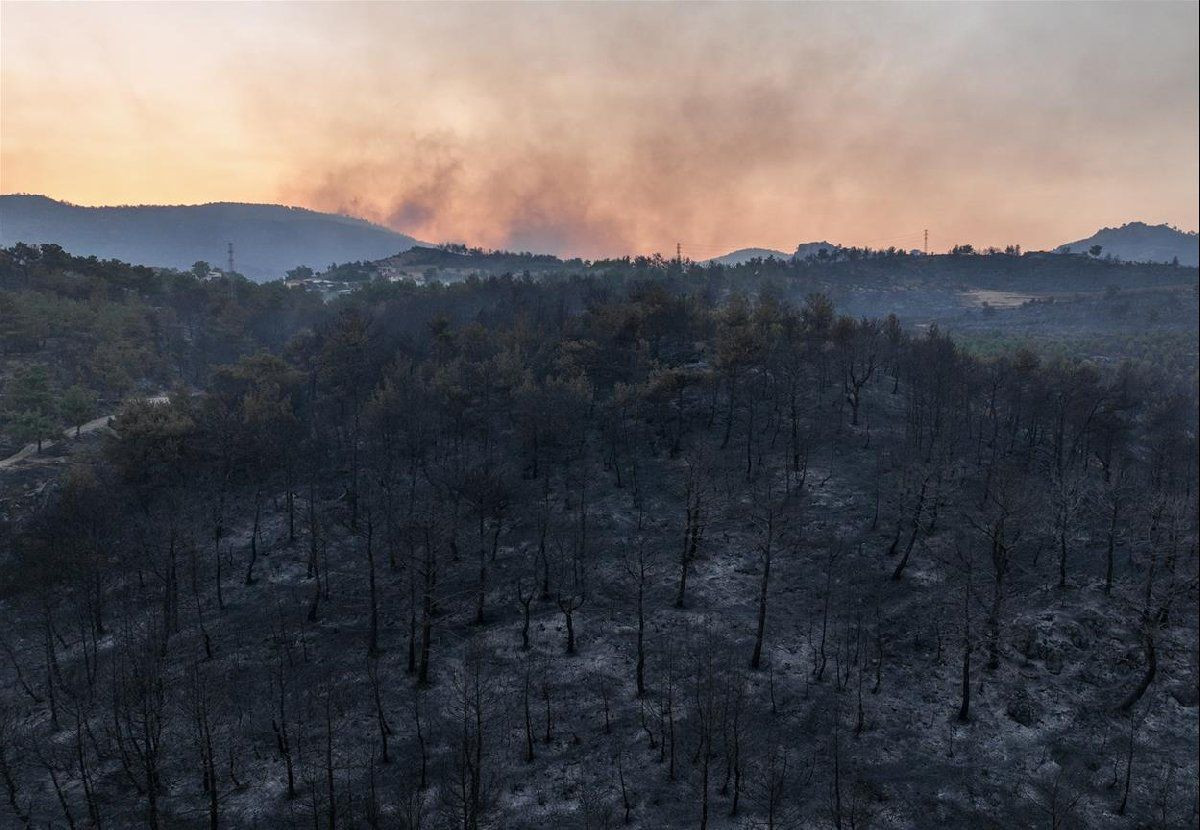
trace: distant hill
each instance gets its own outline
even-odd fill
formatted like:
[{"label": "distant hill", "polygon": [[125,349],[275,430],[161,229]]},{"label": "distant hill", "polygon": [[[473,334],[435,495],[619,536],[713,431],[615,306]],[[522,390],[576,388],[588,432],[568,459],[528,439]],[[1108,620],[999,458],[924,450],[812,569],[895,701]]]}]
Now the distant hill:
[{"label": "distant hill", "polygon": [[0,245],[7,247],[17,242],[58,244],[71,253],[124,260],[131,263],[163,267],[187,268],[200,259],[216,267],[225,267],[228,242],[234,243],[235,270],[254,280],[263,281],[282,277],[288,269],[305,264],[319,270],[333,262],[382,259],[419,243],[411,237],[359,219],[280,205],[227,203],[180,206],[82,207],[35,195],[0,195]]},{"label": "distant hill", "polygon": [[792,256],[793,259],[801,260],[818,257],[823,250],[830,255],[841,246],[825,241],[818,242],[802,243],[798,245],[796,250]]},{"label": "distant hill", "polygon": [[1141,222],[1131,222],[1116,228],[1105,228],[1088,238],[1064,244],[1055,249],[1059,254],[1067,252],[1085,254],[1095,245],[1101,246],[1100,257],[1110,255],[1123,261],[1171,263],[1177,259],[1179,264],[1193,267],[1200,264],[1200,239],[1196,232],[1185,232],[1165,224],[1151,225]]},{"label": "distant hill", "polygon": [[371,264],[377,273],[388,279],[405,279],[420,282],[434,281],[454,282],[472,275],[485,276],[536,274],[558,271],[566,267],[583,268],[583,261],[579,259],[564,260],[552,255],[482,249],[450,244],[434,247],[417,245],[405,251]]},{"label": "distant hill", "polygon": [[784,252],[772,249],[756,248],[743,248],[731,252],[727,254],[709,259],[706,263],[733,266],[744,263],[756,258],[764,259],[771,257],[781,260],[789,259],[790,255]]},{"label": "distant hill", "polygon": [[554,270],[563,266],[565,261],[553,255],[524,252],[491,251],[450,244],[436,247],[416,245],[405,251],[387,258],[376,264],[383,267],[426,267],[460,269],[473,269],[483,273],[519,273],[525,270],[537,271]]},{"label": "distant hill", "polygon": [[822,250],[832,255],[840,246],[827,242],[821,242],[800,243],[792,254],[773,249],[757,248],[745,248],[736,250],[724,255],[707,260],[707,264],[719,264],[727,266],[735,266],[748,262],[753,259],[766,259],[770,257],[780,260],[817,258]]}]

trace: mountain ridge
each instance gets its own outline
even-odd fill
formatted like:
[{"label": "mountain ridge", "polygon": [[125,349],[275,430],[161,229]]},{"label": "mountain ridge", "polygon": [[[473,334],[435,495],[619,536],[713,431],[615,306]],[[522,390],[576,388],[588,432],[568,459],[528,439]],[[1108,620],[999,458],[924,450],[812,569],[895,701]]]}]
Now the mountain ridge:
[{"label": "mountain ridge", "polygon": [[415,238],[355,217],[284,205],[236,202],[214,202],[192,205],[142,205],[86,207],[35,194],[0,194],[0,245],[54,243],[74,252],[159,267],[188,268],[199,259],[221,267],[226,261],[228,242],[234,243],[235,270],[259,282],[282,277],[287,270],[303,265],[319,268],[335,262],[382,259],[420,244]]},{"label": "mountain ridge", "polygon": [[1118,227],[1105,227],[1088,237],[1060,245],[1053,249],[1055,253],[1087,253],[1095,246],[1100,246],[1099,256],[1109,255],[1125,261],[1169,263],[1177,260],[1180,265],[1195,266],[1200,263],[1200,236],[1195,231],[1186,232],[1167,224],[1151,225],[1141,221],[1130,221]]}]

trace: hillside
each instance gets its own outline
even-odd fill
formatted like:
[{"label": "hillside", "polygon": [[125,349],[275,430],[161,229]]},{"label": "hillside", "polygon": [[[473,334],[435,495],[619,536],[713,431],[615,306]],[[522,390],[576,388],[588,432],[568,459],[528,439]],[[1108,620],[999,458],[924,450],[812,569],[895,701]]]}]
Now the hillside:
[{"label": "hillside", "polygon": [[530,274],[557,271],[570,267],[582,268],[582,260],[562,260],[552,255],[523,252],[489,251],[457,245],[446,245],[435,247],[419,245],[373,264],[380,274],[392,278],[450,281],[472,275]]},{"label": "hillside", "polygon": [[754,259],[766,259],[770,257],[781,260],[788,259],[790,255],[782,251],[771,249],[750,247],[736,250],[724,255],[705,260],[706,264],[718,264],[728,266],[740,265]]},{"label": "hillside", "polygon": [[780,250],[754,247],[738,249],[726,254],[705,260],[703,264],[710,265],[722,265],[728,267],[738,266],[755,259],[798,260],[814,259],[820,257],[823,250],[826,255],[830,255],[842,247],[832,243],[822,242],[799,243],[794,252],[790,254]]},{"label": "hillside", "polygon": [[415,239],[359,219],[278,205],[224,203],[184,206],[82,207],[39,196],[29,195],[0,195],[0,246],[10,246],[18,242],[34,243],[53,242],[72,252],[152,266],[187,268],[200,259],[220,268],[226,261],[228,242],[234,243],[236,271],[258,281],[281,278],[287,270],[303,264],[319,268],[333,262],[380,259],[416,245]]},{"label": "hillside", "polygon": [[1094,246],[1101,246],[1100,256],[1111,256],[1128,262],[1157,262],[1170,263],[1177,260],[1180,265],[1196,266],[1200,261],[1200,239],[1196,232],[1185,232],[1166,224],[1151,225],[1141,222],[1130,222],[1118,228],[1104,228],[1090,237],[1061,245],[1055,250],[1060,253],[1087,253]]}]

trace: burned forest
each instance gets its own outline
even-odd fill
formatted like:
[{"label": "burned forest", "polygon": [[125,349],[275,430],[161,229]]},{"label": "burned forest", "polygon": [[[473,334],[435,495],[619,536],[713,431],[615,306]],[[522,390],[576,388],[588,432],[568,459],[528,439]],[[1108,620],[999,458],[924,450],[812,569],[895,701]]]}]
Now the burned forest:
[{"label": "burned forest", "polygon": [[[941,328],[886,315],[847,316],[804,268],[759,278],[761,263],[726,272],[659,259],[594,273],[474,277],[452,285],[371,284],[326,304],[299,290],[104,263],[28,248],[3,252],[6,395],[23,435],[48,438],[37,463],[0,470],[0,825],[16,827],[542,828],[1195,827],[1198,817],[1196,370],[1015,349],[985,355]],[[98,429],[61,431],[110,412]],[[61,421],[37,426],[51,402]]]}]

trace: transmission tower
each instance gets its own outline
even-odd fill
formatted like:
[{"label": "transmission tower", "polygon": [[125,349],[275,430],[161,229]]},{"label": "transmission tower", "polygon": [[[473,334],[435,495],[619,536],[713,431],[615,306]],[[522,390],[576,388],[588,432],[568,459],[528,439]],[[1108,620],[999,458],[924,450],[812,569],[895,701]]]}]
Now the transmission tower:
[{"label": "transmission tower", "polygon": [[923,250],[925,255],[928,255],[928,229],[924,229],[924,245]]},{"label": "transmission tower", "polygon": [[232,242],[227,242],[227,274],[231,275],[235,273],[234,264],[234,247]]}]

